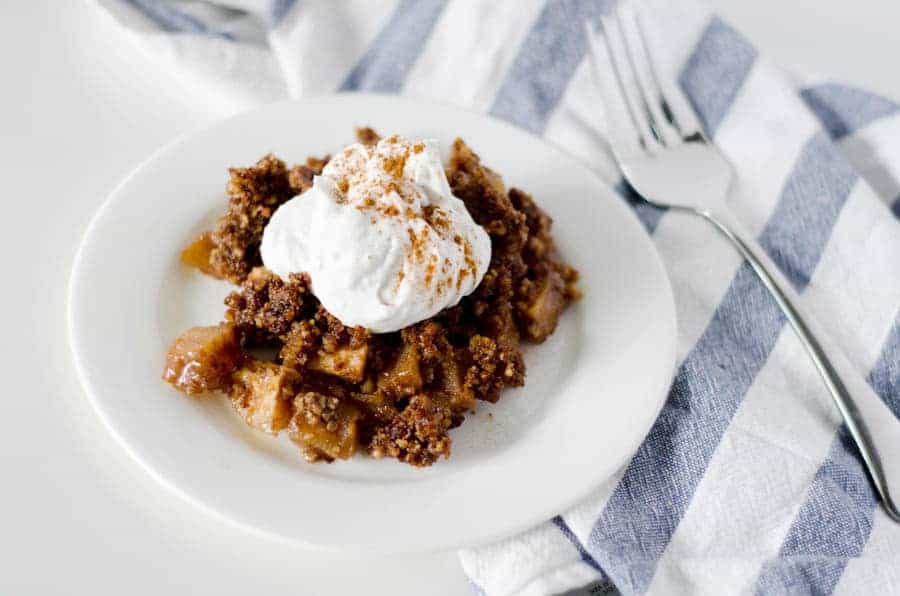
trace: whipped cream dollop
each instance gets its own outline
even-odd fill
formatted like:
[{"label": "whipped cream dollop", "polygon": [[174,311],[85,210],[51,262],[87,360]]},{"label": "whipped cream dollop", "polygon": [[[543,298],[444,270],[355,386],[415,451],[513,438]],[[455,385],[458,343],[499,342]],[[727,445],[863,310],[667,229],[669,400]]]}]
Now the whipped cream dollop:
[{"label": "whipped cream dollop", "polygon": [[438,143],[432,139],[414,143],[396,135],[383,139],[374,146],[350,145],[331,159],[310,189],[280,206],[265,229],[260,252],[265,266],[282,278],[305,271],[310,277],[312,291],[326,309],[346,325],[364,327],[376,333],[392,332],[428,318],[457,303],[479,285],[491,259],[491,241],[483,228],[475,223],[461,200],[452,195],[440,158]]}]

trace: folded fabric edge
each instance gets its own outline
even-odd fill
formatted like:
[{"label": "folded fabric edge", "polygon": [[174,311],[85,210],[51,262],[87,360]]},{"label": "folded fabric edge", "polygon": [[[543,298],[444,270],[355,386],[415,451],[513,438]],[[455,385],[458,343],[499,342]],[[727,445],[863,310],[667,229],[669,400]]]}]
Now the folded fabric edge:
[{"label": "folded fabric edge", "polygon": [[459,555],[461,565],[468,578],[474,594],[481,596],[542,596],[549,594],[563,594],[570,596],[601,594],[606,595],[614,595],[619,594],[614,585],[581,560],[576,560],[557,568],[543,572],[520,585],[482,587],[478,582],[476,571],[467,564],[462,550]]},{"label": "folded fabric edge", "polygon": [[194,89],[205,98],[213,97],[219,100],[223,106],[222,117],[263,104],[287,98],[288,92],[280,66],[271,52],[259,46],[233,41],[222,36],[198,34],[190,31],[167,31],[155,25],[149,17],[117,0],[93,0],[94,7],[122,28],[131,42],[147,57],[157,62],[164,62],[186,87]]}]

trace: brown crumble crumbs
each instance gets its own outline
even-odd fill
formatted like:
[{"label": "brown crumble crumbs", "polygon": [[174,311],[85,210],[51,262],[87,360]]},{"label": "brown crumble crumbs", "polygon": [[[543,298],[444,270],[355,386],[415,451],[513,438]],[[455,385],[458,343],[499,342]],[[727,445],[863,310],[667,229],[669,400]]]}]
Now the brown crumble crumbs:
[{"label": "brown crumble crumbs", "polygon": [[[415,466],[426,466],[451,453],[449,430],[474,411],[476,400],[497,401],[504,387],[524,385],[526,375],[520,341],[542,342],[553,331],[564,307],[579,296],[576,271],[559,258],[550,232],[552,221],[521,189],[507,189],[498,175],[481,164],[479,157],[458,138],[452,147],[446,174],[454,195],[462,200],[475,221],[488,231],[492,245],[491,265],[473,294],[431,318],[394,333],[374,335],[361,328],[347,327],[325,310],[311,292],[307,275],[292,275],[285,281],[260,266],[259,249],[263,228],[279,205],[310,186],[329,158],[313,158],[291,169],[270,154],[251,167],[230,169],[227,209],[212,232],[184,250],[184,263],[241,285],[226,298],[225,321],[217,326],[192,328],[174,342],[167,353],[163,378],[179,390],[192,395],[220,391],[230,394],[236,409],[252,427],[274,434],[284,429],[310,462],[346,459],[361,449],[374,457],[392,457]],[[458,234],[453,238],[467,256],[465,270],[437,281],[438,288],[447,288],[477,271],[469,246]],[[246,350],[258,347],[276,348],[278,357],[272,362],[255,359]],[[408,227],[410,241],[419,261],[424,259],[422,243],[428,228],[419,236]],[[356,138],[368,146],[381,139],[371,128],[359,128]],[[435,279],[438,262],[429,261],[429,284]],[[402,174],[403,162],[398,159],[390,168]],[[412,152],[423,152],[424,144],[415,143]],[[404,277],[402,270],[397,277],[398,287]],[[441,224],[428,221],[438,232]],[[424,217],[435,221],[434,211]]]}]

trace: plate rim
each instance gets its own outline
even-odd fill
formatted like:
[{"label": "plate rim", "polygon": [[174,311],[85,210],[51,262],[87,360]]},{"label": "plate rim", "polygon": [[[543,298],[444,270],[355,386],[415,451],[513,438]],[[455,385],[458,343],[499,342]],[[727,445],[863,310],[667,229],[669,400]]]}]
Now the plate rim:
[{"label": "plate rim", "polygon": [[[525,135],[574,165],[613,198],[618,196],[614,188],[579,158],[532,132],[490,115],[448,102],[384,93],[354,92],[340,92],[300,98],[292,98],[266,104],[184,131],[160,146],[139,162],[108,192],[81,234],[71,267],[66,292],[66,317],[67,337],[77,376],[86,397],[107,430],[130,457],[166,490],[201,511],[240,529],[284,543],[299,545],[322,551],[373,554],[439,552],[488,544],[534,527],[542,522],[524,521],[482,536],[476,540],[437,545],[427,548],[384,548],[365,545],[312,542],[298,536],[291,536],[258,526],[234,516],[180,486],[141,455],[129,439],[118,429],[106,407],[102,403],[90,378],[77,337],[76,291],[90,237],[124,189],[148,166],[194,137],[210,132],[226,123],[246,117],[251,114],[287,105],[306,105],[319,102],[374,99],[406,102],[420,106],[430,106],[457,112],[489,121],[518,135]],[[651,249],[650,255],[662,283],[667,314],[664,318],[670,322],[672,332],[665,348],[667,370],[652,392],[657,395],[655,411],[630,448],[617,458],[613,470],[619,470],[628,462],[643,442],[662,409],[675,375],[678,322],[673,290],[670,277],[655,243],[633,210],[620,203],[617,210],[631,220]],[[612,475],[597,479],[590,487],[568,499],[570,506],[581,501]],[[547,520],[558,511],[543,516]]]}]

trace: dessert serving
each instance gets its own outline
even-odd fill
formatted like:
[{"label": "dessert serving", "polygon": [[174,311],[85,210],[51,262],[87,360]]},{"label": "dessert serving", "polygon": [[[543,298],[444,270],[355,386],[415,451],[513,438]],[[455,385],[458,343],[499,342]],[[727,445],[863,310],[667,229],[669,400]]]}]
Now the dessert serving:
[{"label": "dessert serving", "polygon": [[[270,434],[286,431],[310,462],[345,459],[362,450],[375,457],[392,457],[416,466],[426,466],[450,454],[450,432],[480,400],[497,402],[504,387],[524,385],[525,371],[520,342],[542,342],[554,331],[563,308],[577,297],[577,272],[560,259],[551,236],[551,220],[525,191],[507,187],[461,139],[455,140],[445,169],[435,141],[409,141],[396,135],[381,139],[372,129],[359,129],[357,142],[330,158],[312,158],[292,168],[270,154],[251,167],[230,169],[228,207],[214,228],[183,249],[182,262],[240,286],[226,298],[224,320],[216,326],[191,328],[178,337],[167,352],[163,379],[189,396],[224,392],[249,426]],[[264,358],[257,348],[274,350],[275,358]]]}]

